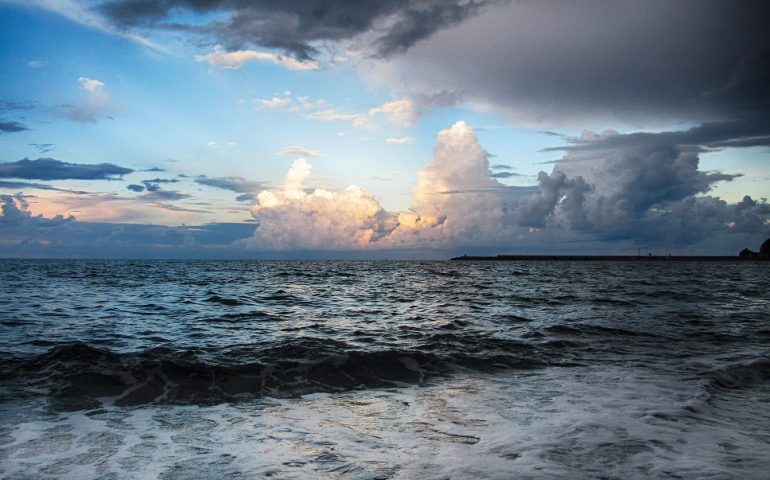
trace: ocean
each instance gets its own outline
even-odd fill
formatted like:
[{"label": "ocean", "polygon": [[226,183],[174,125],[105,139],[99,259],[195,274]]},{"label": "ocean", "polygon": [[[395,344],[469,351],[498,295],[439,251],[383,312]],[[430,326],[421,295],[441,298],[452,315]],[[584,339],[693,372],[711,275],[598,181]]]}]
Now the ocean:
[{"label": "ocean", "polygon": [[766,479],[770,470],[770,274],[767,263],[727,262],[525,262],[0,260],[0,479],[279,479],[330,478],[363,479],[657,478]]}]

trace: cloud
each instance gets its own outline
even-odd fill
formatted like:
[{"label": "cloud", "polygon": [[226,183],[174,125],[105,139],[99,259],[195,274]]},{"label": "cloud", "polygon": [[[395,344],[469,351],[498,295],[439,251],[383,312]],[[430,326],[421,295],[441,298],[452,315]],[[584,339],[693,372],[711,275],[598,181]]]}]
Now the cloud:
[{"label": "cloud", "polygon": [[26,62],[27,67],[33,69],[37,69],[41,68],[45,66],[45,62],[38,60],[30,60]]},{"label": "cloud", "polygon": [[[169,179],[155,178],[153,179],[143,180],[142,183],[147,192],[155,192],[161,190],[160,184],[177,183],[180,181],[177,179]],[[129,185],[129,190],[138,191],[142,190],[137,190]]]},{"label": "cloud", "polygon": [[52,151],[54,146],[54,144],[50,143],[29,143],[28,145],[32,147],[36,150],[37,150],[37,154],[41,155]]},{"label": "cloud", "polygon": [[190,226],[168,226],[139,223],[110,223],[77,221],[71,217],[56,216],[49,218],[31,215],[23,198],[0,195],[0,224],[3,234],[0,244],[0,256],[6,257],[121,258],[241,258],[249,257],[249,252],[238,246],[237,241],[253,234],[256,223],[221,223]]},{"label": "cloud", "polygon": [[238,193],[254,193],[265,188],[263,183],[236,176],[224,177],[214,177],[198,176],[194,181],[199,184],[221,189],[232,191]]},{"label": "cloud", "polygon": [[469,242],[486,234],[486,242],[498,235],[492,231],[504,221],[505,213],[502,199],[516,195],[505,191],[505,187],[489,177],[487,154],[479,145],[475,133],[466,123],[460,122],[439,133],[433,161],[420,172],[414,192],[414,206],[407,212],[387,213],[372,194],[354,185],[338,191],[322,189],[306,191],[305,182],[310,177],[311,167],[304,159],[296,160],[292,165],[280,190],[260,192],[257,203],[250,211],[261,222],[251,242],[254,248],[270,250],[339,250],[385,248],[446,246],[458,242]]},{"label": "cloud", "polygon": [[155,50],[168,53],[166,49],[152,41],[134,32],[130,32],[123,28],[117,27],[97,12],[92,9],[92,5],[87,5],[69,0],[58,1],[44,0],[8,0],[12,3],[19,3],[26,7],[34,7],[52,11],[72,21],[100,31],[125,38],[140,45],[151,48]]},{"label": "cloud", "polygon": [[318,121],[351,121],[353,127],[359,129],[369,130],[374,128],[365,114],[353,114],[344,112],[334,109],[325,109],[327,110],[318,111],[303,115],[305,118]]},{"label": "cloud", "polygon": [[[323,189],[307,190],[306,183],[312,168],[303,158],[293,163],[280,190],[261,192],[251,212],[261,224],[248,244],[254,249],[273,250],[442,249],[499,247],[511,251],[527,248],[529,252],[554,249],[554,243],[581,249],[615,248],[619,245],[664,244],[671,248],[719,238],[723,249],[731,238],[754,244],[770,235],[770,204],[747,197],[737,205],[706,195],[716,183],[734,179],[739,175],[698,170],[698,147],[690,143],[671,143],[672,137],[690,141],[705,134],[703,130],[646,134],[588,133],[563,148],[567,153],[555,164],[551,173],[539,172],[537,187],[506,186],[498,182],[489,165],[489,154],[480,146],[474,130],[462,121],[438,133],[433,159],[417,176],[412,206],[408,211],[386,212],[372,194],[356,186],[334,191]],[[725,130],[712,127],[712,132]]]},{"label": "cloud", "polygon": [[252,193],[246,193],[236,196],[235,200],[240,202],[251,203],[253,204],[257,199],[257,198],[256,194]]},{"label": "cloud", "polygon": [[579,126],[621,122],[627,125],[663,126],[677,122],[698,123],[743,118],[770,110],[770,38],[765,31],[770,19],[770,5],[760,1],[733,2],[717,1],[705,5],[697,1],[628,3],[624,2],[609,4],[600,0],[576,2],[499,2],[464,22],[440,30],[402,54],[385,59],[371,59],[362,66],[362,74],[379,83],[414,95],[436,91],[462,91],[464,100],[482,109],[501,111],[519,123],[535,126]]},{"label": "cloud", "polygon": [[[175,191],[164,190],[158,186],[145,184],[147,188],[147,192],[140,197],[141,200],[154,202],[161,201],[171,201],[182,200],[190,197],[191,195]],[[207,211],[201,210],[197,210],[181,209],[180,211],[200,212],[204,213]],[[180,209],[180,207],[176,207],[169,205],[164,205],[164,208],[171,209]]]},{"label": "cloud", "polygon": [[[284,51],[299,59],[309,59],[319,52],[318,46],[325,42],[340,42],[358,38],[358,44],[366,40],[367,49],[378,55],[388,55],[403,51],[441,29],[459,22],[481,11],[488,2],[481,0],[399,0],[387,2],[368,0],[352,2],[344,0],[312,0],[300,2],[278,2],[267,0],[247,1],[193,0],[110,0],[100,5],[99,11],[118,30],[129,32],[151,29],[169,30],[211,38],[231,49],[241,49],[247,45],[256,45]],[[204,20],[212,14],[218,14],[214,20]],[[189,13],[202,15],[197,18]]]},{"label": "cloud", "polygon": [[0,224],[6,227],[11,226],[24,226],[28,225],[49,227],[54,226],[58,226],[75,219],[71,216],[65,217],[61,215],[57,215],[52,218],[46,218],[41,215],[34,216],[30,213],[28,203],[24,197],[20,193],[15,195],[0,195],[0,199],[1,207]]},{"label": "cloud", "polygon": [[[618,238],[635,238],[646,235],[663,218],[677,213],[682,215],[684,206],[688,205],[694,208],[704,200],[693,200],[694,196],[708,193],[716,182],[733,180],[741,175],[699,171],[699,153],[704,146],[731,136],[750,133],[751,126],[746,130],[732,124],[706,125],[679,132],[619,134],[609,131],[602,133],[587,132],[567,146],[561,147],[567,154],[555,163],[551,175],[541,172],[538,178],[542,194],[524,205],[520,221],[524,224],[540,227],[546,223],[557,224],[571,228],[590,228],[600,235]],[[674,228],[661,234],[663,238],[681,235],[680,228]],[[706,232],[702,227],[690,232]]]},{"label": "cloud", "polygon": [[269,62],[281,66],[290,70],[314,70],[318,69],[318,64],[316,61],[304,59],[298,59],[284,55],[267,52],[261,52],[250,50],[240,50],[228,52],[221,46],[216,46],[213,52],[205,55],[195,55],[195,62],[205,62],[222,69],[237,70],[241,69],[244,64],[253,61]]},{"label": "cloud", "polygon": [[275,153],[277,155],[282,155],[304,157],[319,157],[323,156],[320,152],[313,150],[307,149],[303,147],[297,146],[290,146],[282,149]]},{"label": "cloud", "polygon": [[24,131],[29,129],[22,124],[18,122],[14,121],[9,121],[7,122],[0,122],[0,132],[10,133],[14,133]]},{"label": "cloud", "polygon": [[261,107],[266,108],[276,108],[285,106],[291,103],[293,101],[289,98],[285,97],[275,97],[268,99],[254,99],[255,104]]},{"label": "cloud", "polygon": [[142,192],[146,189],[144,185],[134,184],[128,184],[126,188],[131,191],[136,192]]},{"label": "cloud", "polygon": [[102,117],[110,118],[114,111],[114,107],[111,103],[110,96],[105,89],[105,85],[102,81],[85,77],[80,77],[78,81],[85,93],[86,97],[78,103],[73,104],[59,105],[58,110],[65,116],[74,121],[86,123],[95,123]]},{"label": "cloud", "polygon": [[403,136],[405,137],[395,138],[388,138],[384,141],[389,144],[403,145],[408,144],[412,144],[415,140],[415,138],[410,136]]},{"label": "cloud", "polygon": [[522,175],[514,172],[504,171],[500,171],[502,172],[496,172],[491,174],[492,179],[493,178],[509,178],[518,176]]},{"label": "cloud", "polygon": [[16,181],[10,181],[0,180],[0,189],[4,189],[21,191],[31,189],[54,191],[60,192],[64,192],[79,195],[85,195],[89,192],[57,188],[47,184],[35,183]]},{"label": "cloud", "polygon": [[409,97],[389,102],[369,110],[369,115],[375,115],[381,113],[386,115],[391,123],[401,127],[411,127],[417,122],[419,115],[416,109],[413,101]]},{"label": "cloud", "polygon": [[15,162],[0,163],[0,178],[12,178],[46,180],[61,180],[70,179],[93,180],[111,180],[119,178],[126,174],[134,172],[133,170],[107,163],[95,164],[81,164],[69,163],[50,158],[41,158],[30,160],[26,158]]},{"label": "cloud", "polygon": [[373,195],[356,186],[351,186],[337,193],[319,188],[307,194],[304,189],[304,182],[310,177],[311,167],[303,158],[294,161],[286,176],[282,190],[274,192],[264,191],[258,194],[258,204],[251,208],[252,215],[261,222],[252,240],[253,244],[262,250],[333,250],[366,248],[381,232],[384,212]]},{"label": "cloud", "polygon": [[105,84],[98,80],[92,79],[85,77],[80,77],[78,80],[82,87],[86,90],[92,93],[102,92],[104,88]]}]

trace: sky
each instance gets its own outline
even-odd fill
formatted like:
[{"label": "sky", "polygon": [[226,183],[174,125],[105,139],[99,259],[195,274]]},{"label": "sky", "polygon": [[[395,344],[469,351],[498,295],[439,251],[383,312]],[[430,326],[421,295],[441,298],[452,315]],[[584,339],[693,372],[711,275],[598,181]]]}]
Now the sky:
[{"label": "sky", "polygon": [[0,0],[0,257],[231,258],[400,258],[439,259],[462,254],[736,254],[745,247],[756,250],[770,231],[770,62],[770,3],[758,1],[618,1],[395,0],[390,2],[329,0]]}]

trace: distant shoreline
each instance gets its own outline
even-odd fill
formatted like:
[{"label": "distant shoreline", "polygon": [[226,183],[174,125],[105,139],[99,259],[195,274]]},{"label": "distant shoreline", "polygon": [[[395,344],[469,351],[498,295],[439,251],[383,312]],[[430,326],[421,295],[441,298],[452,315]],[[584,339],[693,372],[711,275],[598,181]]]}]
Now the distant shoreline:
[{"label": "distant shoreline", "polygon": [[486,256],[474,256],[464,255],[450,259],[453,261],[644,261],[646,262],[653,261],[657,262],[662,261],[696,261],[719,262],[731,261],[748,262],[761,262],[770,261],[770,257],[754,257],[726,256],[660,256],[650,255],[646,256],[634,255],[508,255]]}]

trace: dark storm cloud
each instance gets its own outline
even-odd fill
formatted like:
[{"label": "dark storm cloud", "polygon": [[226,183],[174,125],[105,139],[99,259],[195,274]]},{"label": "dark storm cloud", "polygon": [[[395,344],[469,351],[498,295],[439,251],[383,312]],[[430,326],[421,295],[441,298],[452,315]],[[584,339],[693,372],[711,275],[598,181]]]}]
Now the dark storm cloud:
[{"label": "dark storm cloud", "polygon": [[[490,0],[394,0],[390,1],[370,0],[294,0],[284,1],[262,0],[112,0],[101,3],[98,10],[120,28],[149,27],[162,28],[213,36],[220,42],[233,49],[254,45],[284,50],[299,58],[310,58],[318,52],[313,42],[345,40],[377,28],[376,52],[382,56],[403,51],[442,28],[455,24],[479,12]],[[227,16],[204,25],[192,23],[174,23],[173,11],[186,11],[202,14],[219,14]],[[379,25],[385,19],[389,20],[386,25]]]},{"label": "dark storm cloud", "polygon": [[14,121],[10,121],[6,122],[0,122],[0,132],[10,133],[14,133],[24,131],[29,129],[26,126],[18,122]]},{"label": "dark storm cloud", "polygon": [[770,146],[770,113],[766,116],[756,115],[746,120],[704,123],[695,127],[679,131],[667,131],[654,133],[640,132],[620,135],[615,132],[608,131],[603,134],[598,134],[587,132],[580,138],[569,139],[570,144],[566,146],[547,148],[542,151],[590,152],[600,150],[610,150],[619,148],[664,145],[672,145],[682,149],[697,151],[727,147],[739,147]]},{"label": "dark storm cloud", "polygon": [[238,193],[246,194],[256,192],[265,189],[263,183],[250,180],[240,177],[210,177],[200,176],[195,178],[195,182],[199,184],[231,191]]},{"label": "dark storm cloud", "polygon": [[61,180],[70,179],[93,180],[112,180],[134,171],[133,170],[107,163],[97,164],[79,164],[69,163],[50,158],[40,158],[32,161],[26,158],[15,162],[0,163],[0,178],[14,178],[44,180]]},{"label": "dark storm cloud", "polygon": [[770,19],[770,3],[762,1],[682,1],[612,2],[589,0],[578,2],[547,1],[537,2],[515,2],[489,9],[451,29],[444,29],[373,73],[395,85],[429,86],[433,89],[463,89],[465,98],[508,111],[511,116],[536,124],[580,124],[587,121],[657,122],[661,124],[677,121],[701,122],[734,120],[770,111],[770,35],[766,34]]},{"label": "dark storm cloud", "polygon": [[551,175],[541,171],[538,178],[540,192],[521,201],[516,209],[518,222],[521,226],[554,227],[573,232],[589,232],[604,241],[628,240],[685,245],[695,243],[716,235],[739,233],[754,238],[770,235],[770,207],[765,200],[755,200],[746,195],[739,204],[730,204],[719,198],[707,195],[716,184],[740,177],[741,173],[706,172],[699,169],[699,154],[728,142],[742,142],[763,137],[756,135],[766,128],[761,121],[712,123],[677,132],[619,134],[610,130],[600,134],[587,132],[566,146],[550,150],[564,150],[567,154],[555,163]]}]

